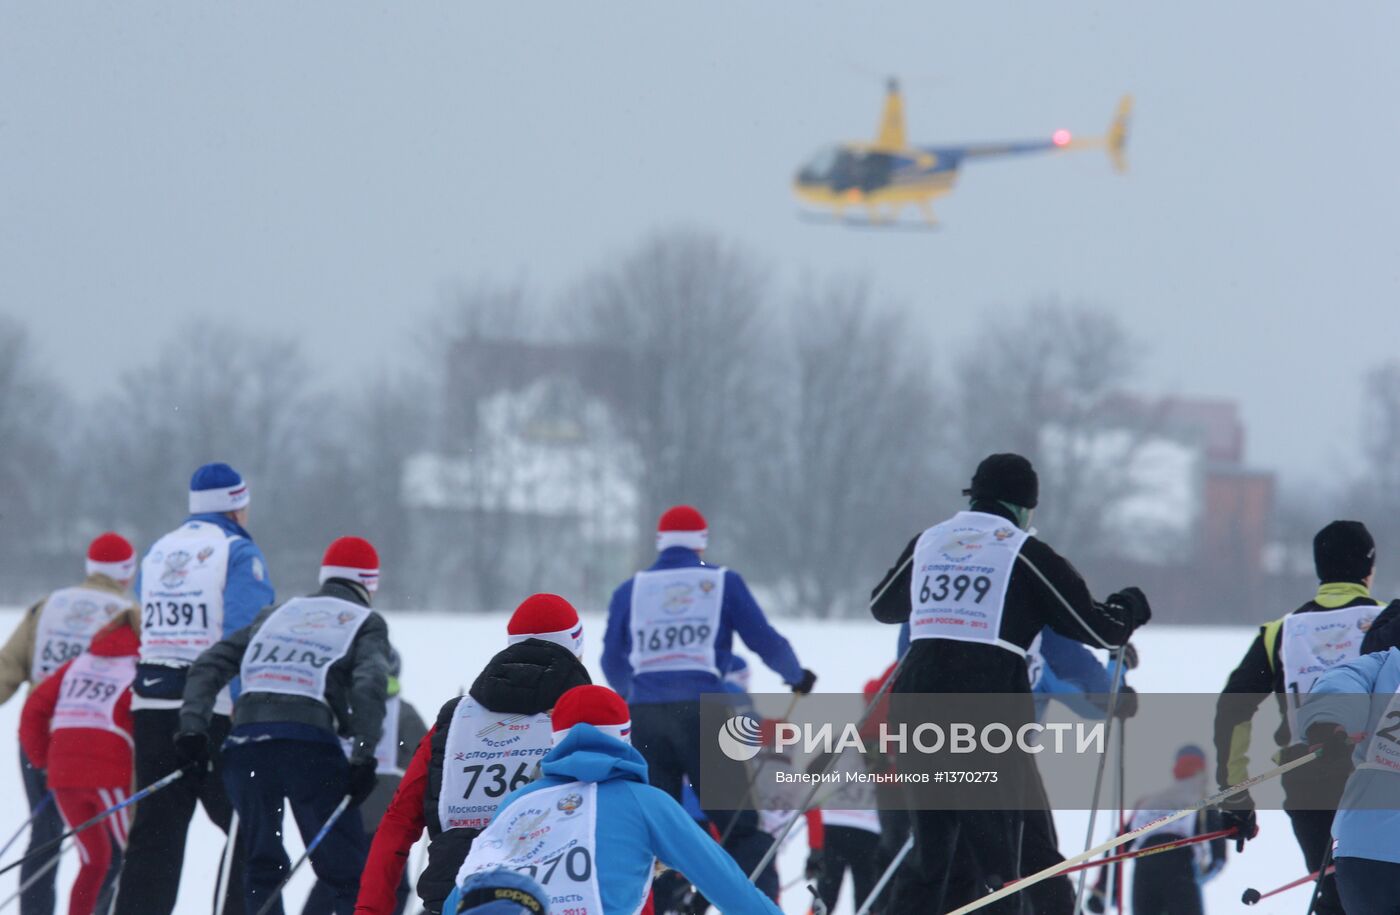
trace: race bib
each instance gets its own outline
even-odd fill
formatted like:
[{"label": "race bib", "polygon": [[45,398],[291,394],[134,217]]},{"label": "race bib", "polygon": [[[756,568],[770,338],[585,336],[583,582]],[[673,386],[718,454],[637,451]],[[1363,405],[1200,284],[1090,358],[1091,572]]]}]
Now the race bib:
[{"label": "race bib", "polygon": [[242,660],[240,671],[243,693],[264,692],[303,696],[324,702],[326,679],[330,666],[347,654],[357,633],[373,611],[352,602],[330,597],[293,598],[273,612],[252,636]]},{"label": "race bib", "polygon": [[136,658],[131,656],[109,657],[83,654],[68,667],[61,682],[51,726],[52,731],[67,728],[87,728],[107,731],[118,734],[131,744],[132,736],[117,725],[115,719],[115,708],[123,692],[130,687],[136,671]]},{"label": "race bib", "polygon": [[143,559],[141,577],[142,641],[141,662],[190,664],[202,653],[223,637],[223,598],[229,555],[229,538],[217,525],[195,521],[186,524],[160,539]]},{"label": "race bib", "polygon": [[1365,760],[1358,768],[1374,768],[1400,774],[1400,691],[1391,699],[1377,723],[1369,743]]},{"label": "race bib", "polygon": [[548,713],[532,715],[496,713],[486,709],[469,696],[464,696],[457,704],[445,739],[441,786],[438,799],[438,819],[443,831],[458,828],[484,829],[495,814],[503,796],[532,781],[539,761],[552,749],[552,733]]},{"label": "race bib", "polygon": [[1382,608],[1378,605],[1368,604],[1332,610],[1289,614],[1283,621],[1280,648],[1280,661],[1283,670],[1286,695],[1286,707],[1290,732],[1298,739],[1297,711],[1301,703],[1320,677],[1330,669],[1358,657],[1365,634]]},{"label": "race bib", "polygon": [[634,674],[683,671],[702,671],[718,676],[715,654],[715,641],[718,634],[724,590],[724,568],[695,568],[642,572],[634,576],[631,606],[631,647],[630,661]]},{"label": "race bib", "polygon": [[[398,766],[399,728],[401,697],[393,696],[386,700],[382,735],[375,748],[376,774],[402,776],[405,772]],[[355,743],[354,738],[340,737],[341,746],[348,759],[353,754]]]},{"label": "race bib", "polygon": [[1028,534],[1001,517],[977,512],[960,512],[949,520],[926,530],[916,543],[912,562],[910,640],[938,638],[996,644],[1024,656],[1025,650],[1000,638],[1001,621],[1010,575]]},{"label": "race bib", "polygon": [[46,599],[36,625],[36,638],[30,673],[31,683],[37,685],[59,667],[82,654],[87,648],[93,635],[123,609],[125,602],[111,593],[82,587],[57,590]]},{"label": "race bib", "polygon": [[[561,786],[534,791],[514,801],[477,837],[458,875],[457,886],[477,872],[503,867],[528,875],[548,893],[550,915],[603,915],[596,864],[597,783],[571,783]],[[647,896],[645,889],[634,910],[639,912]]]}]

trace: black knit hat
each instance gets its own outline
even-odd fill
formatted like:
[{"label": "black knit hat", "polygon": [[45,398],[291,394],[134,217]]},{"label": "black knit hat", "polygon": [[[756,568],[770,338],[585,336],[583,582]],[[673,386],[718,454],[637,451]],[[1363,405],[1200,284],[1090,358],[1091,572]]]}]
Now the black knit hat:
[{"label": "black knit hat", "polygon": [[1337,520],[1324,527],[1314,538],[1313,547],[1315,565],[1317,576],[1321,582],[1361,582],[1373,572],[1375,558],[1375,546],[1373,538],[1363,523],[1357,521]]},{"label": "black knit hat", "polygon": [[969,496],[974,500],[997,500],[1030,509],[1036,508],[1038,501],[1038,477],[1029,460],[1017,454],[1009,453],[991,454],[978,465],[969,488],[963,490],[963,495]]}]

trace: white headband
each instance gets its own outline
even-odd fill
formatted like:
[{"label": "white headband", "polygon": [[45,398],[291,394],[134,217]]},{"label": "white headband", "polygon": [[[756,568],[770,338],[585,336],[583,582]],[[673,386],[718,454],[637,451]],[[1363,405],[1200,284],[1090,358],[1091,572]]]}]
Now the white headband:
[{"label": "white headband", "polygon": [[232,487],[201,490],[191,490],[189,494],[189,510],[191,514],[201,514],[231,512],[244,508],[250,503],[250,493],[246,483],[241,482]]},{"label": "white headband", "polygon": [[[631,720],[624,723],[615,725],[593,724],[589,722],[591,726],[608,735],[617,738],[630,745]],[[572,728],[552,731],[552,743],[556,746],[569,734]]]},{"label": "white headband", "polygon": [[684,531],[678,530],[657,532],[657,548],[659,552],[672,547],[684,547],[697,551],[707,549],[708,530],[703,529],[696,531]]},{"label": "white headband", "polygon": [[323,584],[331,578],[345,579],[359,583],[372,593],[377,591],[379,576],[379,569],[370,570],[348,567],[324,565],[320,570],[319,582]]},{"label": "white headband", "polygon": [[125,581],[134,577],[135,571],[135,556],[130,559],[119,562],[105,562],[90,559],[86,560],[86,574],[90,576],[101,574],[115,581]]},{"label": "white headband", "polygon": [[508,635],[508,644],[515,644],[530,639],[538,639],[554,643],[567,649],[577,657],[582,658],[584,645],[583,638],[583,626],[581,622],[569,629],[551,632],[512,634]]}]

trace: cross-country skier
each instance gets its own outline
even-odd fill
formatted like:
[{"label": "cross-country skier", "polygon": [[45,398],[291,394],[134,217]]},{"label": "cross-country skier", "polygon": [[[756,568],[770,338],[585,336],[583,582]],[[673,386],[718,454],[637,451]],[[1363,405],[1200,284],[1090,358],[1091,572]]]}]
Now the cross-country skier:
[{"label": "cross-country skier", "polygon": [[377,829],[363,873],[355,911],[359,915],[391,915],[395,905],[394,888],[401,882],[411,849],[427,827],[429,841],[427,866],[417,883],[417,892],[429,914],[438,915],[475,838],[489,821],[504,794],[531,778],[537,763],[552,747],[549,711],[568,689],[591,682],[582,662],[583,630],[574,606],[556,594],[534,594],[521,603],[507,624],[508,645],[489,660],[466,694],[446,701],[426,737],[419,743],[404,776]]},{"label": "cross-country skier", "polygon": [[[1319,765],[1337,772],[1354,762],[1354,770],[1347,780],[1331,828],[1335,881],[1345,915],[1400,915],[1400,801],[1400,741],[1396,735],[1400,711],[1400,646],[1383,649],[1333,667],[1316,680],[1297,714],[1297,725],[1310,746],[1321,746],[1323,758],[1302,768]],[[1353,746],[1352,735],[1363,735]]]},{"label": "cross-country skier", "polygon": [[[134,607],[116,616],[94,636],[86,651],[66,663],[31,691],[22,713],[20,735],[24,754],[45,773],[59,811],[68,827],[72,829],[127,799],[132,779],[132,743],[131,689],[140,643],[134,625],[138,616]],[[91,915],[96,909],[106,875],[119,866],[129,824],[129,810],[123,809],[75,837],[81,849],[79,871],[70,894],[69,915]]]},{"label": "cross-country skier", "polygon": [[[1201,844],[1145,855],[1134,860],[1131,912],[1135,915],[1202,915],[1204,907],[1200,886],[1218,874],[1226,863],[1227,838],[1220,837]],[[1199,803],[1208,793],[1207,759],[1203,749],[1187,744],[1178,750],[1172,767],[1173,783],[1162,790],[1137,800],[1125,828],[1129,831],[1137,830],[1166,815]],[[1196,817],[1163,825],[1135,840],[1127,850],[1141,850],[1221,830],[1222,815],[1217,808],[1197,811]],[[1116,887],[1109,887],[1109,871],[1121,880],[1122,868],[1104,867],[1087,903],[1090,913],[1104,913],[1109,895],[1116,895]]]},{"label": "cross-country skier", "polygon": [[[86,557],[86,577],[80,585],[59,589],[30,607],[0,651],[0,705],[9,700],[26,681],[36,688],[60,666],[85,651],[93,635],[119,613],[133,608],[128,588],[136,572],[133,546],[117,533],[106,532],[91,541]],[[28,847],[31,851],[49,843],[64,831],[62,818],[51,800],[42,767],[32,764],[21,747],[20,758],[23,782],[32,819]],[[35,878],[59,851],[56,844],[50,853],[27,856],[20,870],[21,884],[30,883],[20,899],[20,915],[52,915],[56,905],[56,867]],[[116,871],[103,890],[104,897],[111,893]]]},{"label": "cross-country skier", "polygon": [[[657,861],[683,872],[720,912],[777,914],[781,911],[749,882],[734,861],[701,829],[672,797],[647,783],[647,764],[630,743],[631,724],[627,704],[614,692],[602,686],[581,686],[569,691],[559,701],[551,716],[554,746],[540,764],[543,776],[506,796],[491,823],[474,844],[458,876],[459,887],[478,872],[504,867],[528,874],[545,888],[552,912],[637,913],[644,908]],[[452,912],[463,890],[455,889],[445,909]]]},{"label": "cross-country skier", "polygon": [[[680,801],[683,777],[688,776],[697,793],[703,794],[700,755],[699,699],[702,693],[721,691],[722,671],[728,671],[734,633],[798,694],[810,693],[817,676],[802,667],[788,641],[773,628],[737,571],[706,564],[701,558],[709,542],[706,519],[693,507],[681,505],[666,510],[659,519],[656,562],[618,587],[611,598],[601,665],[610,684],[632,704],[636,745],[648,764],[651,783]],[[729,836],[725,847],[746,870],[756,866],[771,844],[752,811],[729,812],[709,811],[711,820]],[[657,889],[658,908],[663,910],[681,889],[669,875]]]},{"label": "cross-country skier", "polygon": [[[319,591],[264,610],[249,624],[203,652],[188,672],[176,745],[183,757],[197,764],[208,758],[215,697],[238,675],[242,688],[233,710],[233,726],[223,749],[223,778],[240,820],[239,841],[247,857],[243,885],[247,911],[256,913],[275,893],[291,865],[281,840],[285,805],[288,801],[304,841],[309,843],[347,795],[356,808],[377,784],[375,750],[382,736],[389,669],[388,624],[369,606],[379,579],[379,559],[371,543],[358,537],[341,537],[330,544],[321,562]],[[351,915],[368,846],[358,810],[352,808],[341,815],[309,858],[316,877],[334,889],[336,915]],[[352,739],[349,760],[339,740]],[[278,899],[269,911],[275,915],[284,911]]]},{"label": "cross-country skier", "polygon": [[[1364,524],[1355,521],[1333,521],[1316,534],[1313,545],[1315,568],[1320,584],[1314,598],[1282,618],[1262,626],[1238,667],[1231,673],[1217,704],[1214,734],[1217,758],[1216,779],[1222,789],[1246,779],[1252,717],[1266,695],[1274,693],[1285,717],[1274,737],[1281,749],[1280,762],[1288,762],[1308,751],[1296,722],[1298,700],[1327,669],[1359,657],[1364,635],[1382,609],[1369,590],[1374,573],[1375,544]],[[1315,763],[1284,774],[1281,780],[1285,795],[1284,806],[1309,870],[1318,870],[1327,849],[1333,815],[1350,771],[1344,755],[1328,766]],[[1226,803],[1225,825],[1238,828],[1237,850],[1257,831],[1253,802],[1247,792]],[[1340,915],[1334,878],[1325,878],[1315,907],[1319,915]]]},{"label": "cross-country skier", "polygon": [[[248,483],[228,464],[210,463],[196,470],[190,481],[189,515],[180,527],[159,539],[145,554],[138,573],[137,588],[142,614],[142,649],[132,696],[137,788],[141,790],[187,763],[174,749],[186,673],[200,653],[251,622],[258,612],[276,600],[263,556],[246,529],[250,499]],[[136,807],[116,900],[115,915],[171,915],[176,903],[189,825],[198,802],[212,821],[227,833],[233,813],[221,777],[219,748],[228,732],[232,699],[226,691],[219,696],[210,727],[210,766],[195,769]],[[225,890],[225,915],[243,915],[241,890],[242,843],[234,842],[229,885]]]},{"label": "cross-country skier", "polygon": [[[872,594],[871,611],[878,621],[895,624],[910,622],[912,644],[892,689],[894,694],[951,693],[1025,694],[1025,703],[1006,724],[1013,730],[1033,717],[1025,652],[1045,625],[1073,639],[1108,648],[1125,647],[1133,630],[1150,619],[1150,607],[1140,590],[1130,587],[1097,604],[1076,569],[1028,530],[1038,499],[1038,478],[1029,461],[1015,454],[994,454],[981,462],[965,495],[970,498],[970,508],[914,537]],[[912,816],[915,839],[911,868],[902,869],[892,911],[938,911],[984,894],[988,888],[1017,876],[1022,812],[1020,810],[915,811]],[[988,915],[1020,911],[1022,900],[1016,894],[987,907]],[[1012,785],[1027,783],[1006,767],[1025,763],[1006,758],[1001,777]]]},{"label": "cross-country skier", "polygon": [[[359,808],[367,846],[371,843],[381,821],[418,747],[428,730],[416,708],[401,697],[402,658],[391,645],[383,734],[375,749],[376,786]],[[302,915],[330,915],[334,909],[334,890],[328,883],[318,880],[312,889],[302,910]],[[393,915],[403,915],[411,891],[406,872],[402,872],[394,893]]]}]

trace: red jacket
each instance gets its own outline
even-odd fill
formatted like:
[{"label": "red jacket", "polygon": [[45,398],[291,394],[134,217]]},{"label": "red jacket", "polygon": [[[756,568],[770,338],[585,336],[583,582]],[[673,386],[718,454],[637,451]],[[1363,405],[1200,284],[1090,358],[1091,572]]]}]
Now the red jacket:
[{"label": "red jacket", "polygon": [[376,829],[366,863],[362,872],[355,910],[356,915],[387,915],[396,908],[395,894],[412,848],[422,835],[425,828],[424,803],[432,738],[437,729],[435,724],[421,740],[390,804]]},{"label": "red jacket", "polygon": [[[26,755],[35,767],[46,770],[48,786],[59,788],[131,788],[133,776],[131,694],[130,682],[126,684],[115,704],[112,722],[117,731],[83,727],[67,727],[52,731],[51,724],[66,676],[76,659],[63,665],[30,692],[21,714],[20,741]],[[123,620],[100,631],[89,646],[88,653],[101,657],[138,656],[140,646],[139,635]]]}]

